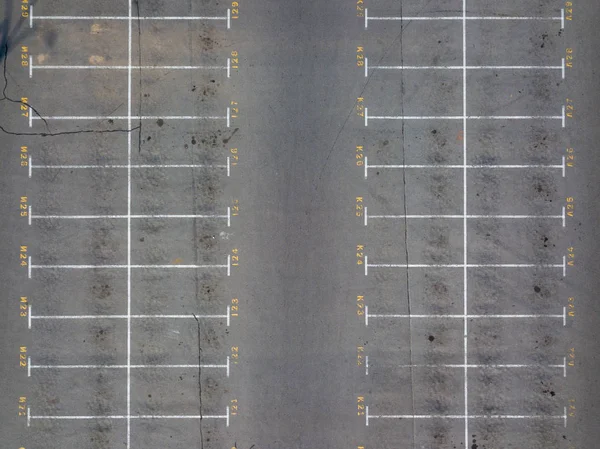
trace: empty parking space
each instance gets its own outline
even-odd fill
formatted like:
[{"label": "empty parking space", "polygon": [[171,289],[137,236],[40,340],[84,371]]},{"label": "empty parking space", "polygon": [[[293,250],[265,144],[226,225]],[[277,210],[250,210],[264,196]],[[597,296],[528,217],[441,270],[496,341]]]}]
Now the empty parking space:
[{"label": "empty parking space", "polygon": [[[227,131],[237,114],[227,89],[233,68],[227,35],[232,19],[230,10],[216,4],[204,4],[202,8],[179,4],[156,6],[126,4],[102,5],[80,3],[69,8],[57,3],[30,7],[28,24],[35,36],[26,65],[32,88],[29,100],[32,107],[24,120],[30,131],[65,135],[27,147],[23,157],[29,181],[26,221],[36,240],[27,268],[32,292],[27,315],[32,343],[28,352],[27,372],[34,385],[34,399],[29,403],[27,425],[36,431],[32,441],[45,434],[56,447],[75,445],[83,447],[159,447],[163,444],[194,445],[222,438],[229,421],[227,385],[232,363],[227,333],[237,309],[225,284],[238,260],[228,236],[239,209],[227,182],[237,162],[237,151],[227,144],[235,132]],[[136,436],[136,429],[152,436],[149,440]],[[181,435],[190,424],[197,430],[191,434]]]},{"label": "empty parking space", "polygon": [[[359,108],[365,139],[357,149],[357,164],[365,181],[366,194],[357,201],[358,220],[365,227],[357,255],[367,288],[357,303],[367,331],[364,368],[368,386],[366,425],[378,427],[365,444],[384,445],[392,424],[411,422],[413,442],[427,442],[428,447],[482,447],[475,429],[485,429],[484,441],[492,441],[498,428],[509,427],[523,429],[514,433],[515,441],[523,441],[527,429],[532,429],[531,441],[537,441],[536,428],[554,429],[549,448],[560,440],[559,428],[564,428],[566,399],[556,392],[564,388],[567,309],[558,296],[568,268],[564,231],[567,224],[565,181],[568,169],[563,135],[571,117],[561,88],[568,75],[560,39],[565,25],[564,12],[549,5],[518,5],[459,2],[433,11],[425,5],[376,4],[364,11],[365,47],[357,49],[359,71],[366,84]],[[399,403],[389,392],[407,389]],[[504,444],[514,444],[511,438],[503,438]]]}]

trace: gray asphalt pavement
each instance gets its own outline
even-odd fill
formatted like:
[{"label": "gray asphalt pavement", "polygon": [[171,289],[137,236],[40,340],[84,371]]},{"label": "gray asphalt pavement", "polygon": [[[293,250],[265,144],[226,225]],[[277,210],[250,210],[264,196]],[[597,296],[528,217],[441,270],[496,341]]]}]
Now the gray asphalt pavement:
[{"label": "gray asphalt pavement", "polygon": [[248,2],[58,1],[5,3],[3,11],[4,100],[0,101],[3,156],[0,162],[4,307],[0,325],[2,447],[35,449],[254,448],[574,449],[595,447],[599,439],[596,331],[600,317],[594,296],[600,274],[594,259],[597,247],[597,102],[595,26],[600,10],[594,2],[457,0],[346,2]]}]

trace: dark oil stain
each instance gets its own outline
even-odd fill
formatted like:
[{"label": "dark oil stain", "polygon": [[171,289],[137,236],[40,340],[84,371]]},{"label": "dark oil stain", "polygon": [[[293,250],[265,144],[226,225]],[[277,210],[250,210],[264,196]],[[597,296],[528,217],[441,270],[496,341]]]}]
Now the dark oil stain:
[{"label": "dark oil stain", "polygon": [[209,35],[209,31],[204,31],[203,34],[199,34],[199,41],[201,46],[204,51],[213,50],[214,48],[219,46],[219,44],[214,38]]},{"label": "dark oil stain", "polygon": [[545,347],[551,346],[554,340],[553,337],[549,336],[545,336],[543,339],[539,339],[535,341],[536,344],[535,349],[538,349],[540,346]]},{"label": "dark oil stain", "polygon": [[445,195],[449,186],[449,182],[446,176],[438,174],[435,174],[431,176],[430,190],[436,199],[445,199]]},{"label": "dark oil stain", "polygon": [[97,297],[101,299],[105,299],[111,296],[111,288],[109,284],[102,284],[98,285],[98,284],[92,286],[92,293]]},{"label": "dark oil stain", "polygon": [[215,289],[211,284],[203,283],[200,286],[199,290],[200,300],[206,301],[210,301],[216,298],[217,296]]},{"label": "dark oil stain", "polygon": [[434,164],[438,164],[443,163],[447,161],[447,159],[443,153],[439,151],[435,151],[433,154],[428,156],[429,163],[430,162]]},{"label": "dark oil stain", "polygon": [[164,123],[163,119],[158,119],[157,122],[156,122],[159,127],[162,127]]},{"label": "dark oil stain", "polygon": [[225,144],[227,144],[233,136],[239,129],[240,128],[235,128],[232,132],[228,138],[223,138],[222,141]]},{"label": "dark oil stain", "polygon": [[44,42],[49,48],[53,48],[55,45],[57,41],[58,36],[58,32],[53,29],[52,29],[45,31],[43,34],[43,38]]},{"label": "dark oil stain", "polygon": [[204,235],[199,238],[199,243],[203,246],[204,250],[210,250],[214,248],[217,242],[216,237],[215,235]]}]

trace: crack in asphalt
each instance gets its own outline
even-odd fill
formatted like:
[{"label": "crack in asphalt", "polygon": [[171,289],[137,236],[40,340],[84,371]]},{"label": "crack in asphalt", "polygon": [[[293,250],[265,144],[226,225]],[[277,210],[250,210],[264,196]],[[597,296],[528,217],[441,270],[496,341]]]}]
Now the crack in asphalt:
[{"label": "crack in asphalt", "polygon": [[0,124],[0,131],[8,135],[23,136],[32,136],[51,137],[63,135],[94,133],[128,133],[136,130],[141,129],[141,125],[128,129],[99,130],[97,129],[88,129],[73,131],[69,131],[51,132],[48,122],[41,113],[36,108],[26,101],[14,99],[8,96],[7,91],[8,87],[7,66],[7,62],[9,51],[9,44],[7,40],[4,45],[4,55],[0,55],[0,57],[4,57],[3,66],[3,74],[4,84],[2,90],[2,97],[0,98],[0,102],[7,101],[17,104],[23,105],[31,109],[31,113],[35,113],[43,121],[48,132],[18,132],[9,130]]},{"label": "crack in asphalt", "polygon": [[[402,157],[403,208],[404,214],[404,239],[406,264],[408,268],[409,260],[408,238],[407,199],[406,164],[405,120],[402,120],[401,129]],[[412,320],[410,319],[412,313],[411,306],[410,283],[410,271],[407,267],[406,274],[407,306],[409,330],[409,352],[410,374],[411,392],[412,414],[415,415],[414,373],[413,364]],[[404,71],[400,70],[400,88],[401,110],[401,115],[404,116]],[[403,39],[400,37],[400,62],[402,68],[404,66]],[[413,419],[412,448],[416,448],[416,423]],[[400,16],[403,17],[403,2],[400,2]],[[401,26],[400,35],[401,37],[405,27]]]},{"label": "crack in asphalt", "polygon": [[139,90],[139,102],[138,111],[139,123],[138,127],[139,131],[138,136],[138,153],[141,153],[142,135],[142,99],[143,95],[142,88],[142,62],[141,29],[140,11],[139,0],[134,0],[135,2],[137,13],[138,37],[138,60]]},{"label": "crack in asphalt", "polygon": [[195,314],[192,314],[197,323],[198,352],[198,378],[199,400],[199,421],[200,445],[200,449],[203,449],[203,445],[204,441],[203,436],[202,422],[203,418],[202,411],[202,384],[201,379],[202,367],[201,369],[202,357],[201,334],[200,322]]}]

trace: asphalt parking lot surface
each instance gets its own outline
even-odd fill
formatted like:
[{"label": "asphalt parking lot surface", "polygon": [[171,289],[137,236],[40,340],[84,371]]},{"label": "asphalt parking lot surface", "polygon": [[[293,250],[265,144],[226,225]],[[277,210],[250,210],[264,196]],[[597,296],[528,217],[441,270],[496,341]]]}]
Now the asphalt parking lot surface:
[{"label": "asphalt parking lot surface", "polygon": [[597,261],[597,101],[595,28],[600,10],[594,2],[460,0],[320,2],[197,1],[5,2],[3,29],[4,98],[0,101],[3,155],[0,164],[4,305],[1,324],[2,447],[60,449],[254,448],[573,449],[594,447],[599,438],[596,333],[600,319],[594,297],[599,276]]}]

